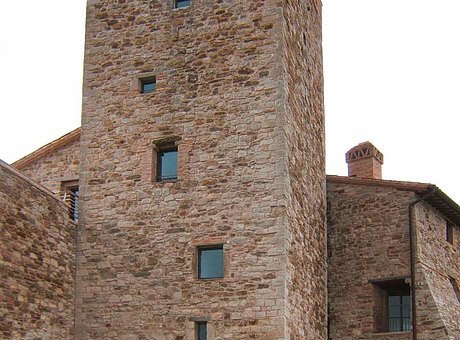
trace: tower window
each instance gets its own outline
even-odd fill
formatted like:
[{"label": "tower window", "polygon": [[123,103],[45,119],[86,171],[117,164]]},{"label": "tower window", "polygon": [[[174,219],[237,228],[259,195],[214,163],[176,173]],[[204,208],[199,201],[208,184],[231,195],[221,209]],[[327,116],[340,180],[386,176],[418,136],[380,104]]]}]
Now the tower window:
[{"label": "tower window", "polygon": [[175,0],[175,8],[182,8],[189,7],[191,3],[191,0]]},{"label": "tower window", "polygon": [[198,248],[198,278],[203,279],[222,278],[224,275],[224,269],[223,248],[222,244],[217,246],[201,247]]},{"label": "tower window", "polygon": [[199,340],[207,340],[207,322],[205,321],[198,321],[200,322],[196,322],[196,339]]},{"label": "tower window", "polygon": [[149,78],[140,79],[140,92],[144,94],[154,92],[156,89],[156,78],[154,77],[147,77]]},{"label": "tower window", "polygon": [[157,181],[176,180],[178,176],[177,175],[178,151],[177,147],[170,147],[168,148],[161,148],[157,153]]}]

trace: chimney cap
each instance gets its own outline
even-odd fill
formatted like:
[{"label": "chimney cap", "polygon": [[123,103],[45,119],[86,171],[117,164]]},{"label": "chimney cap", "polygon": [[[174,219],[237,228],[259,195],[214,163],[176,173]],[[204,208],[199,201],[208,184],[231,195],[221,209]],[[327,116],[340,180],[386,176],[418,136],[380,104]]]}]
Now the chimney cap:
[{"label": "chimney cap", "polygon": [[362,159],[373,157],[383,165],[384,160],[383,155],[373,144],[368,141],[361,143],[349,150],[346,154],[346,162],[349,163],[357,160]]}]

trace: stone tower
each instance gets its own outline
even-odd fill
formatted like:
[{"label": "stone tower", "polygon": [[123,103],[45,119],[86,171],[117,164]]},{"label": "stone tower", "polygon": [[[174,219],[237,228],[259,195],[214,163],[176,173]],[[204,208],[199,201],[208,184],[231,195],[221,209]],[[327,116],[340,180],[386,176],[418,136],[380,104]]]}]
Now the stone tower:
[{"label": "stone tower", "polygon": [[321,31],[321,2],[317,0],[88,0],[81,146],[82,158],[80,185],[80,225],[77,256],[76,338],[83,339],[326,339],[326,295],[324,131]]}]

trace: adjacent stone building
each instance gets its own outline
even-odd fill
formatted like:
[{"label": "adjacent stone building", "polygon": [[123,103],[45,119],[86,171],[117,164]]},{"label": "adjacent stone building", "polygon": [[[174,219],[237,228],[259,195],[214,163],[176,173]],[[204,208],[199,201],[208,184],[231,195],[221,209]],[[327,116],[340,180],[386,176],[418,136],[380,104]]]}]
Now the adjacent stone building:
[{"label": "adjacent stone building", "polygon": [[[34,294],[25,304],[7,277],[1,284],[10,300],[0,303],[8,318],[0,320],[4,337],[34,337],[65,339],[157,339],[161,340],[244,339],[459,339],[460,330],[459,274],[460,207],[434,185],[381,180],[382,154],[368,142],[348,151],[349,177],[324,176],[324,128],[320,1],[242,0],[205,1],[201,0],[116,1],[88,0],[82,126],[13,164],[24,175],[2,176],[0,196],[9,211],[16,211],[15,188],[25,194],[34,208],[19,215],[25,222],[7,219],[13,241],[2,244],[2,272],[15,264],[3,264],[18,235],[35,244],[38,250],[21,254],[24,264],[38,256],[59,256],[57,274],[73,295],[58,291],[44,295],[52,301],[35,308]],[[45,320],[33,327],[17,316],[16,304],[33,310]],[[45,188],[47,200],[35,203],[31,189],[44,186],[67,204],[57,201]],[[58,254],[39,248],[58,238],[61,243]],[[31,272],[19,282],[41,282],[41,272]],[[39,223],[33,216],[45,212],[51,216]],[[46,315],[56,302],[55,319]],[[51,235],[34,237],[35,228]]]},{"label": "adjacent stone building", "polygon": [[328,283],[330,339],[412,339],[411,329],[416,329],[417,339],[460,339],[460,302],[457,295],[460,280],[460,257],[459,253],[460,233],[456,226],[460,225],[460,207],[435,186],[421,183],[381,180],[383,156],[371,143],[363,143],[350,150],[347,154],[349,177],[327,176],[328,219]]},{"label": "adjacent stone building", "polygon": [[0,160],[0,229],[1,233],[0,250],[0,339],[72,339],[74,333],[75,263],[76,224],[68,217],[68,207],[47,189],[33,181],[5,163]]}]

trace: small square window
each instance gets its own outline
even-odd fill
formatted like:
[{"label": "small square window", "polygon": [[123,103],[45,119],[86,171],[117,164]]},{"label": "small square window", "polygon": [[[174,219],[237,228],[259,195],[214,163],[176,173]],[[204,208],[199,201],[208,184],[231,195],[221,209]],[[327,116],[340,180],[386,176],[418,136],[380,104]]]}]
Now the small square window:
[{"label": "small square window", "polygon": [[156,89],[156,78],[154,77],[150,77],[148,78],[140,79],[140,92],[144,94],[154,92]]},{"label": "small square window", "polygon": [[446,221],[446,241],[451,244],[453,244],[454,238],[454,229],[452,224]]},{"label": "small square window", "polygon": [[189,7],[191,3],[191,0],[175,0],[175,8],[182,8]]},{"label": "small square window", "polygon": [[161,149],[157,152],[157,181],[176,180],[178,176],[177,175],[178,151],[177,147],[173,147],[169,148],[165,148]]},{"label": "small square window", "polygon": [[207,247],[202,247],[198,248],[198,278],[203,279],[220,278],[224,278],[224,269],[223,248],[222,244],[217,246]]},{"label": "small square window", "polygon": [[196,322],[196,339],[199,340],[207,340],[207,322],[205,321],[198,321],[200,322]]}]

